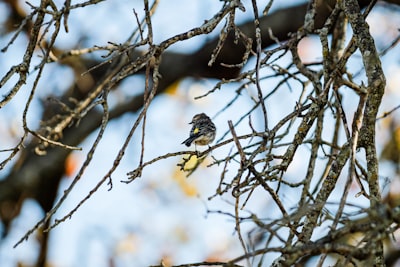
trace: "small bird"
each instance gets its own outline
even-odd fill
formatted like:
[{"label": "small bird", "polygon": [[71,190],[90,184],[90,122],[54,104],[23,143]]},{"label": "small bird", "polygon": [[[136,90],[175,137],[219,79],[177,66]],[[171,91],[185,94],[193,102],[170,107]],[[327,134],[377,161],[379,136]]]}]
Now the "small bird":
[{"label": "small bird", "polygon": [[207,145],[211,143],[215,138],[216,134],[216,128],[214,124],[208,116],[204,113],[200,113],[195,115],[192,120],[189,124],[193,124],[192,129],[191,129],[189,138],[182,142],[182,144],[184,144],[189,147],[192,143],[193,142],[197,145]]}]

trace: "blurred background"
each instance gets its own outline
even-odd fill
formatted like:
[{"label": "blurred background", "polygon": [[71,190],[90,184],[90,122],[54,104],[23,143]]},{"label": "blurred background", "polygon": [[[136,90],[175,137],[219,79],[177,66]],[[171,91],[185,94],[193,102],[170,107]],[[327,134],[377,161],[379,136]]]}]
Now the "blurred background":
[{"label": "blurred background", "polygon": [[[106,183],[84,203],[72,217],[50,231],[47,266],[68,267],[78,266],[101,267],[147,266],[159,264],[162,260],[166,265],[192,262],[229,260],[244,253],[235,229],[234,206],[234,198],[229,194],[215,196],[223,166],[211,165],[213,158],[224,158],[234,146],[230,145],[214,150],[190,177],[177,166],[182,160],[182,156],[166,158],[143,170],[142,176],[130,184],[120,183],[127,180],[127,173],[135,169],[140,159],[141,135],[139,130],[134,135],[119,166],[112,175],[112,188]],[[172,85],[152,102],[147,113],[144,162],[168,153],[187,150],[181,142],[188,137],[192,116],[203,111],[212,118],[217,127],[217,141],[225,140],[229,130],[227,120],[235,121],[254,106],[253,98],[257,95],[256,88],[250,85],[232,105],[227,105],[237,96],[235,83],[227,85],[204,98],[194,99],[205,94],[218,83],[218,79],[186,78]],[[143,19],[143,2],[128,0],[108,0],[88,7],[75,9],[69,14],[68,33],[62,30],[54,44],[63,50],[123,43],[137,25],[134,10]],[[137,117],[137,113],[128,113],[110,122],[87,170],[53,218],[61,218],[70,212],[96,185],[110,168]],[[152,19],[155,44],[200,25],[220,10],[223,3],[215,0],[160,0]],[[40,233],[36,233],[13,249],[14,244],[45,215],[37,202],[28,199],[22,203],[20,214],[12,221],[0,245],[0,267],[33,266],[38,258]],[[397,160],[399,141],[397,137],[398,110],[377,123],[379,153],[385,152],[382,157],[381,179],[385,196],[390,192],[398,193]],[[27,121],[31,129],[39,128],[44,100],[50,95],[60,96],[76,77],[71,69],[59,64],[49,64],[44,72],[28,114]],[[30,94],[30,90],[20,90],[11,103],[0,109],[0,151],[16,146],[24,132],[22,125],[23,108]],[[382,4],[375,7],[367,20],[378,47],[383,52],[399,35],[400,9]],[[395,46],[382,57],[383,66],[387,81],[387,87],[381,110],[381,115],[400,105],[399,47]],[[58,188],[57,199],[68,188],[84,160],[97,135],[97,130],[79,145],[83,150],[71,153],[65,164],[65,172]],[[13,2],[29,14],[32,6],[40,5],[38,0],[29,1],[0,1],[0,48],[6,47],[15,33],[10,28]],[[21,61],[27,45],[27,37],[21,33],[5,51],[0,53],[0,76],[4,77],[11,67]],[[109,95],[110,106],[115,107],[128,97],[143,92],[144,77],[132,76],[122,81],[118,89]],[[296,91],[286,90],[267,103],[271,125],[275,124],[297,100]],[[256,191],[243,213],[279,218],[280,213],[263,191]],[[304,62],[321,61],[321,47],[319,38],[310,36],[301,41],[299,52]],[[168,51],[192,54],[207,41],[218,36],[221,26],[208,36],[200,36],[171,46]],[[246,12],[237,12],[237,24],[253,19],[251,4],[244,1]],[[304,171],[304,163],[299,157],[286,174],[295,180],[298,173]],[[250,114],[254,128],[261,129],[262,110],[256,110]],[[296,207],[297,197],[283,190],[282,197],[287,206]],[[238,135],[249,133],[249,120],[244,119],[235,128]],[[344,109],[354,110],[356,104],[349,93],[343,97]],[[16,157],[0,171],[0,179],[6,177],[16,162]],[[287,7],[287,1],[275,1],[270,12]],[[352,194],[355,205],[363,206],[369,203],[354,196],[358,192],[356,188]],[[254,226],[243,222],[241,231],[245,237]],[[279,59],[277,64],[288,65],[292,59],[287,55]],[[25,88],[31,88],[35,75],[29,74]],[[269,79],[261,84],[271,87],[280,80]],[[350,67],[362,70],[362,62],[355,60]],[[255,60],[251,58],[243,70],[254,68]],[[228,175],[236,170],[233,163],[226,171]],[[9,156],[9,152],[1,151],[1,161]],[[41,58],[33,56],[33,66],[39,63]],[[65,1],[55,0],[55,4],[61,8]],[[297,5],[305,1],[290,1],[290,5]],[[7,83],[0,91],[10,90]],[[93,53],[94,57],[101,58],[102,53]],[[296,87],[295,82],[289,82],[288,87]],[[16,83],[14,76],[9,83]],[[264,69],[262,75],[269,75]],[[271,264],[266,259],[265,266]],[[82,1],[71,1],[75,4]]]}]

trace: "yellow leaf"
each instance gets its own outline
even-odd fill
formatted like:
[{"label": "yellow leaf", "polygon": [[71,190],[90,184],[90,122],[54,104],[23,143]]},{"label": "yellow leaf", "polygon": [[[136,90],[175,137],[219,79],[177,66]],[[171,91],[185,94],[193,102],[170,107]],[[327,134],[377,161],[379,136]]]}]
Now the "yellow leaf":
[{"label": "yellow leaf", "polygon": [[176,81],[166,88],[165,93],[171,95],[175,95],[179,87],[181,81],[180,79]]},{"label": "yellow leaf", "polygon": [[[184,194],[189,197],[197,196],[198,192],[197,191],[196,185],[195,187],[190,180],[188,180],[184,172],[180,171],[179,168],[176,168],[174,173],[173,178],[177,183]],[[195,164],[197,163],[193,163],[191,164]],[[192,161],[191,159],[189,162],[189,164],[191,160]],[[192,157],[195,158],[197,157]],[[197,161],[196,159],[195,162]]]}]

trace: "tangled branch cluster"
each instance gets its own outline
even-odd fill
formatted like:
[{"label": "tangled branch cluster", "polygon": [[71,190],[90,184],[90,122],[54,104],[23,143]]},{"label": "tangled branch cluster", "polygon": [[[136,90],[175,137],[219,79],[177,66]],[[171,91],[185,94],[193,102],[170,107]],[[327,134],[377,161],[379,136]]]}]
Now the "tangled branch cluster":
[{"label": "tangled branch cluster", "polygon": [[[385,79],[375,45],[366,25],[365,19],[373,4],[362,14],[356,1],[346,1],[346,3],[338,3],[323,27],[318,32],[322,48],[323,59],[320,63],[303,64],[298,53],[298,45],[311,29],[304,28],[293,35],[289,41],[272,50],[257,49],[255,67],[249,71],[242,73],[237,80],[242,84],[237,90],[238,96],[246,86],[254,85],[257,90],[254,107],[238,121],[248,118],[250,134],[237,135],[232,121],[228,121],[229,131],[225,134],[232,136],[200,154],[200,158],[221,147],[233,144],[235,149],[226,157],[214,160],[213,165],[222,166],[219,185],[213,198],[230,192],[236,200],[234,215],[237,230],[245,254],[221,266],[232,266],[246,258],[254,266],[268,259],[268,255],[279,252],[280,256],[273,262],[273,266],[290,266],[305,264],[312,256],[320,255],[319,266],[323,264],[328,255],[335,255],[338,266],[359,265],[384,266],[383,241],[389,238],[398,227],[398,210],[382,204],[381,193],[378,178],[378,163],[375,145],[375,121],[385,85]],[[297,81],[301,88],[295,106],[275,124],[268,123],[270,116],[265,103],[269,101],[280,101],[275,93],[291,81]],[[252,207],[247,204],[258,190],[262,190],[280,211],[280,219],[263,218],[251,211]],[[354,76],[348,70],[349,59],[359,48],[367,77],[367,84],[355,81]],[[358,189],[356,196],[370,201],[369,208],[355,207],[353,214],[346,211],[351,204],[348,197],[351,187],[356,182]],[[342,90],[355,92],[359,100],[354,114],[346,112],[341,100]],[[254,129],[250,113],[261,108],[265,128],[261,132]],[[249,233],[250,243],[245,242],[241,232],[241,223],[250,221],[254,223],[254,230]],[[285,68],[275,63],[286,54],[290,54],[294,62]],[[293,176],[288,170],[299,161],[306,173]],[[311,4],[304,25],[311,25],[316,13],[315,6]],[[346,22],[350,23],[354,34],[345,48]],[[274,88],[268,88],[261,80],[273,78],[280,80]],[[335,190],[341,198],[332,202],[333,210],[328,208],[328,200]],[[299,202],[295,205],[285,200],[285,194],[295,194],[294,199]],[[311,238],[322,228],[328,228],[328,232],[320,238]],[[274,71],[275,75],[262,77],[260,73],[264,68]],[[167,154],[143,165],[138,169],[156,161],[177,154]],[[343,187],[339,179],[343,172],[347,177]],[[363,233],[357,241],[351,241],[355,233]],[[137,170],[130,173],[132,179],[137,178]],[[327,34],[332,32],[334,37],[329,43]],[[188,159],[179,165],[183,171]],[[250,215],[241,215],[243,210],[249,210]],[[224,80],[216,86],[211,92],[220,87]],[[228,170],[237,169],[233,176]],[[361,148],[365,149],[365,154],[359,153]],[[361,215],[363,219],[354,219]],[[346,138],[339,138],[343,133]],[[346,120],[352,117],[352,122]]]}]

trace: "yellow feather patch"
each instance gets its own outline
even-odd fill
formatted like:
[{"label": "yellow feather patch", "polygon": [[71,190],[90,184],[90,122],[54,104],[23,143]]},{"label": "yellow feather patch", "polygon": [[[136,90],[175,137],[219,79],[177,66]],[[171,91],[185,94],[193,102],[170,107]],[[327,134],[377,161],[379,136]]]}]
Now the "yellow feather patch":
[{"label": "yellow feather patch", "polygon": [[199,128],[195,128],[193,132],[195,134],[197,134],[199,132]]}]

